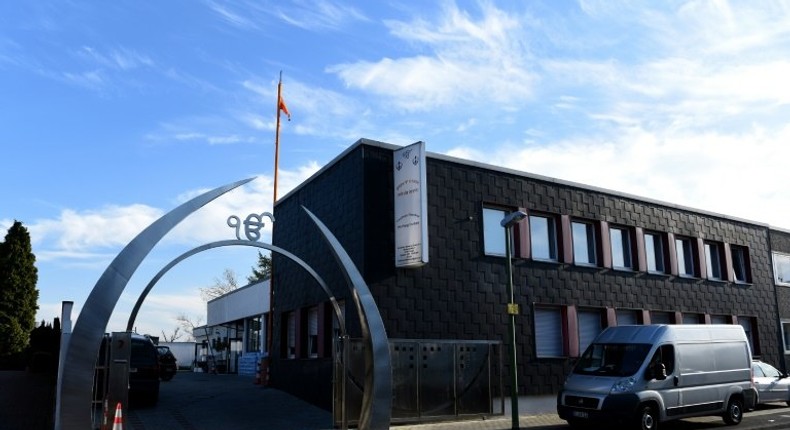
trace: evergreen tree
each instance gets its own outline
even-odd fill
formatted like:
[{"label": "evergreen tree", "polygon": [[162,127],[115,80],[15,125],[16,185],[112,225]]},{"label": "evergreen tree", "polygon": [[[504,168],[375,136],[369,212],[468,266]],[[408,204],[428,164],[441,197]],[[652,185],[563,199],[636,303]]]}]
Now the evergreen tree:
[{"label": "evergreen tree", "polygon": [[258,250],[258,268],[252,267],[253,274],[247,277],[249,283],[255,283],[267,280],[271,277],[271,273],[272,261],[270,255],[264,255]]},{"label": "evergreen tree", "polygon": [[36,324],[35,318],[39,293],[36,287],[38,278],[35,260],[28,231],[19,221],[15,221],[5,237],[4,242],[0,243],[0,356],[9,355],[23,351],[28,344],[30,335]]}]

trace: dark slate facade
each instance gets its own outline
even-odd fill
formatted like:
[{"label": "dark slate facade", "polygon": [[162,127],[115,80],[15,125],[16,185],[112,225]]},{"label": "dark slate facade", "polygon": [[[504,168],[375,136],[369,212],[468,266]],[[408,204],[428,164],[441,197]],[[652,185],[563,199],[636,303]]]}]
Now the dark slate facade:
[{"label": "dark slate facade", "polygon": [[[784,369],[780,317],[790,319],[790,289],[776,290],[772,268],[772,246],[790,254],[790,233],[773,232],[765,225],[578,184],[429,153],[427,160],[429,243],[429,264],[417,269],[395,269],[394,260],[392,153],[396,146],[362,139],[276,204],[273,243],[301,257],[321,275],[339,300],[344,301],[349,335],[360,336],[359,324],[347,285],[329,249],[301,207],[316,214],[338,238],[364,276],[376,300],[390,338],[508,341],[506,258],[486,254],[484,247],[483,208],[549,215],[557,220],[557,262],[538,261],[530,257],[529,225],[522,222],[515,230],[514,283],[521,314],[517,317],[518,391],[522,394],[557,393],[574,358],[582,352],[579,339],[581,313],[600,315],[601,327],[617,324],[619,312],[628,311],[643,324],[668,318],[670,323],[711,322],[741,323],[750,328],[754,354]],[[333,318],[326,295],[308,274],[283,257],[274,254],[274,321],[272,355],[272,385],[329,409],[332,403],[331,346]],[[704,246],[707,240],[722,246],[722,262],[730,263],[730,245],[748,250],[748,282],[736,282],[729,272],[716,281],[706,279]],[[582,219],[596,227],[600,260],[594,268],[573,263],[569,229],[571,221]],[[563,352],[550,356],[539,355],[535,309],[545,309],[558,314]],[[612,270],[607,231],[612,226],[622,226],[632,233],[633,270]],[[659,233],[668,240],[664,251],[668,271],[661,276],[645,271],[643,236],[646,231]],[[676,276],[675,237],[690,238],[700,269],[693,277]],[[310,340],[309,313],[316,305],[318,317],[317,340]],[[293,315],[295,346],[288,349],[288,315]]]}]

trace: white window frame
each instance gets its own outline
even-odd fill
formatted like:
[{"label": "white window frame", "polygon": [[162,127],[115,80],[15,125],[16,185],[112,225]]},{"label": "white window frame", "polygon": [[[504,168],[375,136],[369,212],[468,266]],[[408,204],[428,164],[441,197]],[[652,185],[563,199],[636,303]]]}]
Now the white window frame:
[{"label": "white window frame", "polygon": [[573,220],[571,223],[571,230],[573,249],[574,264],[582,266],[597,266],[597,239],[595,230],[595,226],[592,222],[579,220]]},{"label": "white window frame", "polygon": [[790,255],[778,252],[772,252],[772,256],[776,285],[790,286]]},{"label": "white window frame", "polygon": [[620,226],[610,226],[609,230],[612,259],[612,267],[617,270],[633,270],[633,256],[631,240],[631,229]]},{"label": "white window frame", "polygon": [[[749,248],[741,245],[730,245],[730,250],[732,265],[731,269],[732,271],[732,279],[737,283],[747,284],[751,282],[751,273],[749,265]],[[738,275],[738,270],[739,268],[742,273],[742,279]]]},{"label": "white window frame", "polygon": [[646,263],[646,269],[648,273],[657,274],[667,274],[667,267],[664,248],[665,246],[665,236],[657,232],[645,232],[644,236]]},{"label": "white window frame", "polygon": [[682,277],[687,277],[691,278],[696,277],[697,270],[696,269],[696,260],[693,243],[692,239],[687,237],[675,237],[675,246],[677,259],[677,267],[678,275]]},{"label": "white window frame", "polygon": [[506,233],[504,227],[501,226],[501,222],[509,211],[502,209],[487,207],[483,207],[483,221],[484,253],[485,255],[506,257]]},{"label": "white window frame", "polygon": [[531,214],[529,218],[531,258],[534,260],[558,262],[557,229],[556,218],[551,216],[538,214]]},{"label": "white window frame", "polygon": [[720,281],[724,279],[725,267],[723,252],[723,246],[720,242],[708,241],[704,241],[707,275],[707,279],[716,281]]}]

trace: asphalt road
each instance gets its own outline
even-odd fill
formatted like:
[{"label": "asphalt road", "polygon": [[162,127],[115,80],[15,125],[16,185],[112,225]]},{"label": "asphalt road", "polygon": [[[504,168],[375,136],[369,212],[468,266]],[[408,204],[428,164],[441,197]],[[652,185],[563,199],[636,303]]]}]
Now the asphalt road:
[{"label": "asphalt road", "polygon": [[127,412],[128,417],[123,428],[134,430],[155,430],[159,429],[178,430],[238,430],[283,429],[306,430],[329,429],[333,428],[331,413],[304,402],[279,390],[269,389],[253,383],[253,377],[233,375],[179,372],[171,381],[161,382],[159,403],[153,407],[132,408]]},{"label": "asphalt road", "polygon": [[[324,430],[333,428],[331,413],[304,402],[281,391],[254,385],[251,377],[232,375],[214,375],[181,372],[171,381],[162,383],[159,404],[153,408],[131,409],[124,429],[140,430],[153,429],[183,430],[238,429],[263,429]],[[662,425],[662,429],[689,430],[727,428],[742,430],[763,429],[790,429],[790,409],[783,404],[773,404],[745,414],[742,424],[735,427],[727,426],[720,417],[703,417],[666,423]],[[477,421],[452,422],[412,425],[392,425],[395,430],[511,429],[510,415],[507,410],[504,415]],[[532,429],[569,429],[567,425],[557,417],[552,407],[543,404],[539,409],[521,408],[521,427]]]}]

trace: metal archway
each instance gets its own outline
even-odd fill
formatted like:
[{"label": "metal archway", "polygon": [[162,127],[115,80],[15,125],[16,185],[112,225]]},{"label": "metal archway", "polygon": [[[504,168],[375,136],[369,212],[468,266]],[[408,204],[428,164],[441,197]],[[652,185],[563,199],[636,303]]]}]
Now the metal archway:
[{"label": "metal archway", "polygon": [[331,231],[311,212],[302,205],[304,210],[317,226],[332,250],[337,262],[341,266],[352,293],[360,319],[365,350],[365,378],[362,405],[358,428],[364,429],[387,430],[390,426],[392,403],[392,380],[391,359],[389,349],[389,343],[384,324],[374,299],[366,283],[350,257]]},{"label": "metal archway", "polygon": [[68,429],[88,429],[92,424],[90,410],[95,363],[101,340],[112,312],[128,282],[143,260],[160,240],[173,228],[191,214],[220,196],[255,179],[253,177],[213,189],[186,202],[161,217],[150,225],[125,246],[105,270],[90,293],[76,321],[58,375],[58,387],[55,417],[55,430]]},{"label": "metal archway", "polygon": [[[96,283],[80,313],[67,346],[58,376],[58,387],[55,417],[55,430],[89,428],[91,424],[90,407],[95,360],[103,334],[113,309],[133,274],[155,245],[173,228],[195,211],[222,195],[254,179],[249,178],[216,188],[185,202],[150,225],[127,244],[110,264]],[[317,226],[332,250],[345,275],[359,314],[365,345],[365,383],[359,429],[389,429],[391,415],[392,379],[388,340],[382,319],[368,287],[352,260],[329,229],[313,214],[306,208],[301,206]]]},{"label": "metal archway", "polygon": [[306,271],[316,280],[327,295],[328,295],[339,323],[339,327],[343,336],[345,336],[345,322],[340,308],[335,298],[325,282],[313,269],[302,260],[291,253],[277,246],[246,240],[223,240],[202,245],[184,253],[174,259],[159,271],[151,280],[138,298],[130,315],[127,325],[126,331],[132,331],[139,310],[148,294],[163,276],[176,265],[187,258],[198,253],[211,249],[228,246],[248,246],[266,249],[284,256],[288,258],[302,267]]}]

